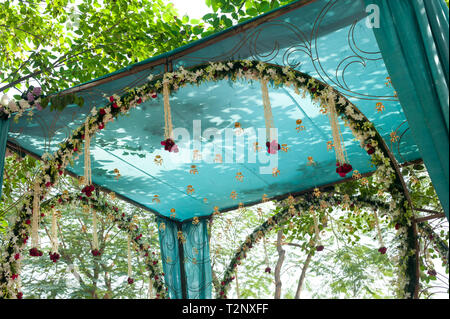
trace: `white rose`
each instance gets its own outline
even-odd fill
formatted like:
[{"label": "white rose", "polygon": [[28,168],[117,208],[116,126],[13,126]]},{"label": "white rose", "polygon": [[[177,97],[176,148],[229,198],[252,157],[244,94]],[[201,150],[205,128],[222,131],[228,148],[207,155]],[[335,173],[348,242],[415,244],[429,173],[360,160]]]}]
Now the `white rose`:
[{"label": "white rose", "polygon": [[9,97],[7,95],[3,95],[0,101],[0,105],[7,106],[9,102]]}]

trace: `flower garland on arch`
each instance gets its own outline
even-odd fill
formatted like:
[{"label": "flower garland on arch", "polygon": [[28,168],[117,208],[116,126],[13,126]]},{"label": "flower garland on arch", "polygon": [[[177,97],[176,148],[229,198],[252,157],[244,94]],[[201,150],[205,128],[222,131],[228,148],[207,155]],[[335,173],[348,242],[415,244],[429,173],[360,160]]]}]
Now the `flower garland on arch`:
[{"label": "flower garland on arch", "polygon": [[[342,96],[339,92],[308,75],[295,70],[289,67],[283,67],[261,62],[245,60],[241,61],[213,62],[188,69],[181,68],[176,71],[163,74],[171,93],[189,84],[198,84],[208,81],[216,81],[227,79],[234,81],[241,79],[251,81],[267,80],[275,87],[287,86],[292,87],[299,95],[301,90],[304,95],[309,94],[313,101],[320,105],[326,105],[330,99],[335,101],[336,114],[342,118],[352,131],[363,147],[371,157],[371,161],[377,168],[375,176],[377,180],[392,196],[390,204],[393,211],[392,217],[392,223],[401,225],[405,228],[409,226],[412,213],[407,207],[402,187],[398,180],[395,169],[390,159],[383,140],[375,128],[354,105]],[[163,90],[163,83],[161,79],[151,79],[143,85],[129,90],[122,96],[114,95],[109,98],[109,103],[98,109],[94,107],[86,120],[88,128],[92,134],[105,128],[106,124],[113,121],[117,117],[126,113],[140,104],[148,100],[155,99]],[[44,164],[41,172],[37,179],[41,189],[41,198],[46,196],[50,188],[58,183],[59,177],[67,165],[73,161],[74,155],[79,155],[83,142],[84,124],[73,131],[71,136],[60,144],[60,149],[52,155],[48,154],[43,155]],[[32,210],[32,195],[28,194],[19,206],[20,216],[30,219]],[[15,229],[15,236],[26,243],[29,233],[27,228]],[[10,246],[11,257],[15,248]],[[405,256],[409,255],[412,251],[405,251]],[[408,284],[407,279],[404,284]]]},{"label": "flower garland on arch", "polygon": [[[302,195],[295,198],[290,198],[280,203],[276,210],[274,215],[268,218],[264,223],[259,226],[249,235],[245,239],[235,253],[228,266],[225,270],[223,278],[220,284],[220,289],[216,296],[219,299],[227,299],[227,293],[231,284],[235,278],[235,271],[247,257],[248,252],[276,226],[280,226],[288,222],[293,217],[298,216],[307,217],[309,220],[309,230],[310,240],[308,244],[311,250],[319,252],[323,250],[323,246],[317,246],[316,238],[319,226],[323,230],[326,226],[327,220],[325,214],[320,220],[320,224],[314,217],[312,209],[318,208],[325,209],[329,207],[341,207],[342,210],[351,209],[369,208],[382,214],[389,217],[392,212],[390,206],[377,200],[373,200],[357,195],[352,197],[338,193],[338,185],[335,190],[328,193],[322,193],[320,197],[309,194]],[[391,223],[388,227],[395,228],[397,235],[396,240],[397,246],[392,248],[398,254],[392,258],[397,261],[398,277],[392,280],[394,287],[394,291],[399,298],[404,298],[408,297],[407,272],[404,265],[407,261],[405,258],[405,230],[403,226],[397,224],[393,227]],[[379,232],[376,226],[374,231]]]},{"label": "flower garland on arch", "polygon": [[[72,193],[73,194],[66,193],[53,197],[41,204],[41,209],[49,210],[53,210],[56,206],[70,203],[76,201],[80,201],[91,206],[95,210],[111,217],[120,229],[127,232],[131,243],[136,247],[136,251],[143,259],[147,269],[150,273],[150,277],[155,293],[156,299],[163,299],[168,298],[167,288],[164,282],[164,274],[161,270],[161,266],[159,260],[155,259],[156,252],[151,252],[149,245],[145,243],[139,230],[138,226],[133,223],[132,217],[128,216],[117,207],[108,203],[105,197],[97,197],[94,195],[87,196],[86,194]],[[5,252],[6,256],[2,256],[0,266],[0,299],[5,298],[13,298],[21,299],[24,295],[17,289],[19,285],[20,263],[22,259],[22,251],[24,250],[27,240],[22,241],[20,237],[15,235],[13,231],[9,236],[9,243]],[[15,221],[14,229],[29,230],[30,226],[20,218]],[[55,256],[53,244],[49,254],[51,259],[55,262],[60,258]],[[133,278],[128,278],[128,284],[133,283]],[[14,255],[8,253],[12,251]]]},{"label": "flower garland on arch", "polygon": [[35,108],[38,110],[42,110],[41,101],[43,97],[42,93],[42,89],[39,87],[30,86],[21,96],[21,99],[17,101],[13,100],[9,100],[7,96],[5,95],[1,98],[0,103],[0,115],[5,114],[9,118],[12,114],[17,113],[16,118],[20,117],[28,110],[32,116],[32,109]]}]

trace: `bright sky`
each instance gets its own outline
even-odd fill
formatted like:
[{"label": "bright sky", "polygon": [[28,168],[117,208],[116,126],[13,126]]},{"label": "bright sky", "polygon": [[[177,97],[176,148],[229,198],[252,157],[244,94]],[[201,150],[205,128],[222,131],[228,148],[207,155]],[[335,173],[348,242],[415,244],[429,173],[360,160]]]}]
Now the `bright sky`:
[{"label": "bright sky", "polygon": [[212,11],[212,9],[210,9],[206,6],[205,1],[206,0],[170,0],[178,11],[181,17],[186,14],[191,18],[198,19],[202,17],[207,13]]}]

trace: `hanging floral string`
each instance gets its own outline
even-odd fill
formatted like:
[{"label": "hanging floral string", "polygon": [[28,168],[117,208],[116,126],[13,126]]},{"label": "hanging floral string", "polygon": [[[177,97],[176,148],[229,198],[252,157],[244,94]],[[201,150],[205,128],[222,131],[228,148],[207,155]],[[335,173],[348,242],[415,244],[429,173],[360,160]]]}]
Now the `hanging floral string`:
[{"label": "hanging floral string", "polygon": [[[89,197],[92,196],[92,192],[96,189],[92,184],[91,158],[90,151],[90,144],[91,140],[88,121],[85,122],[84,138],[85,142],[84,151],[84,183],[85,187],[81,191]],[[92,229],[93,236],[92,243],[92,248],[91,252],[93,256],[100,256],[98,241],[97,228],[97,215],[95,209],[92,212],[93,231]],[[89,207],[89,211],[91,211],[90,206]]]},{"label": "hanging floral string", "polygon": [[271,273],[271,269],[269,264],[268,253],[267,255],[266,239],[264,235],[262,238],[263,240],[263,244],[265,257],[265,261],[267,268],[266,266],[265,272],[270,274]]},{"label": "hanging floral string", "polygon": [[131,254],[131,236],[129,235],[128,234],[127,252],[128,271],[128,284],[132,285],[134,281],[132,277],[132,271]]},{"label": "hanging floral string", "polygon": [[352,171],[352,167],[349,163],[347,155],[343,141],[343,139],[338,120],[338,115],[336,109],[335,103],[334,96],[331,96],[328,100],[328,113],[330,121],[331,128],[333,140],[333,144],[336,156],[336,171],[341,177],[345,177],[348,173]]},{"label": "hanging floral string", "polygon": [[86,186],[88,186],[92,184],[91,164],[90,149],[90,137],[88,121],[85,122],[84,140],[85,138],[84,157],[84,181]]},{"label": "hanging floral string", "polygon": [[50,258],[55,263],[59,260],[60,256],[58,252],[58,244],[59,246],[57,235],[57,217],[58,215],[55,209],[52,209],[52,218],[51,231],[51,235],[50,239],[52,248],[50,254],[49,252]]},{"label": "hanging floral string", "polygon": [[274,123],[271,106],[268,90],[268,80],[264,79],[260,79],[261,84],[262,98],[263,102],[266,131],[266,137],[267,141],[266,144],[268,153],[272,154],[276,154],[281,148],[280,144],[273,138],[271,129],[274,128]]},{"label": "hanging floral string", "polygon": [[164,111],[164,117],[165,121],[164,138],[165,140],[161,141],[161,145],[163,145],[166,150],[170,152],[178,153],[178,148],[173,139],[173,127],[171,113],[169,97],[170,92],[169,91],[168,80],[164,77],[163,85],[163,89]]},{"label": "hanging floral string", "polygon": [[378,215],[376,209],[374,209],[375,224],[377,229],[377,236],[379,241],[380,247],[378,250],[381,254],[385,254],[387,250],[387,249],[384,244],[382,237],[380,228],[379,224],[379,220]]},{"label": "hanging floral string", "polygon": [[315,207],[313,206],[311,206],[310,210],[313,216],[315,233],[315,241],[316,249],[317,251],[321,251],[325,248],[324,247],[321,243],[320,239],[320,235],[318,225],[318,220],[315,211]]},{"label": "hanging floral string", "polygon": [[148,299],[153,299],[153,285],[152,280],[153,279],[149,278],[148,296]]},{"label": "hanging floral string", "polygon": [[32,213],[32,220],[31,222],[32,226],[31,239],[32,247],[29,252],[30,256],[37,257],[44,255],[39,249],[39,236],[38,231],[39,227],[40,209],[40,197],[41,191],[39,183],[35,183],[34,188],[33,200]]}]

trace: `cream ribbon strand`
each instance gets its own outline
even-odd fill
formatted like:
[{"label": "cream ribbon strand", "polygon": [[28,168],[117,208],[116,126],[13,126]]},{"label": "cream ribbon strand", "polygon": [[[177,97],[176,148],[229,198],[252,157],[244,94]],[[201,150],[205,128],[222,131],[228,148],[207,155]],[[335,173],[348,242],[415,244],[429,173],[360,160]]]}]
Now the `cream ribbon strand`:
[{"label": "cream ribbon strand", "polygon": [[314,209],[311,210],[313,216],[314,224],[314,226],[316,238],[315,242],[316,246],[319,246],[320,244],[320,235],[318,226],[318,222],[316,214]]},{"label": "cream ribbon strand", "polygon": [[380,228],[379,223],[378,215],[376,210],[374,210],[375,224],[376,224],[378,240],[379,240],[380,247],[384,247],[384,245],[382,237]]},{"label": "cream ribbon strand", "polygon": [[38,231],[39,227],[40,211],[40,195],[41,191],[39,183],[35,183],[34,188],[33,202],[32,215],[32,247],[35,248],[39,248],[39,241],[40,243]]},{"label": "cream ribbon strand", "polygon": [[[87,120],[85,123],[85,132],[84,163],[85,164],[84,171],[84,183],[86,187],[92,185],[92,179],[91,162],[90,149],[90,145],[91,139],[90,141],[89,125]],[[92,211],[93,225],[93,239],[92,246],[93,250],[98,250],[99,246],[98,244],[97,225],[97,219],[96,210]],[[91,210],[89,204],[89,210]]]},{"label": "cream ribbon strand", "polygon": [[87,121],[86,120],[85,126],[85,130],[84,134],[85,138],[84,157],[84,182],[86,186],[90,185],[92,184],[91,173],[91,168],[90,147],[90,141],[89,126]]},{"label": "cream ribbon strand", "polygon": [[268,89],[268,80],[264,79],[261,79],[261,87],[263,104],[264,110],[264,114],[266,130],[266,137],[267,141],[271,142],[272,141],[271,128],[274,128],[274,124],[271,106]]},{"label": "cream ribbon strand", "polygon": [[164,107],[165,125],[165,129],[164,133],[165,139],[169,139],[169,138],[173,140],[173,128],[172,121],[170,104],[169,97],[170,94],[168,84],[165,80],[163,83],[163,93]]},{"label": "cream ribbon strand", "polygon": [[128,248],[127,246],[128,252],[127,250],[128,256],[128,277],[131,278],[132,278],[132,271],[131,254],[131,237],[132,236],[128,235]]},{"label": "cream ribbon strand", "polygon": [[149,278],[148,296],[148,299],[153,299],[153,287],[152,280],[153,279]]},{"label": "cream ribbon strand", "polygon": [[348,162],[344,145],[343,146],[343,141],[338,120],[337,112],[336,111],[334,98],[329,98],[328,112],[332,133],[333,140],[336,157],[336,161],[341,165]]},{"label": "cream ribbon strand", "polygon": [[52,253],[58,253],[58,247],[57,228],[57,214],[55,210],[56,209],[52,209],[52,215],[51,234],[51,239],[52,249]]}]

